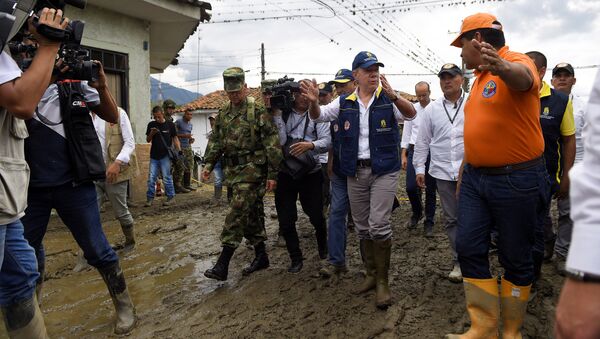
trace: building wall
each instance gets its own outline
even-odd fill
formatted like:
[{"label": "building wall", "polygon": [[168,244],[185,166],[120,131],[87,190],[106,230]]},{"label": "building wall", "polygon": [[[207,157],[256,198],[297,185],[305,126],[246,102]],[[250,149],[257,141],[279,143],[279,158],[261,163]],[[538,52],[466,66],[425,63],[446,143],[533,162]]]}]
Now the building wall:
[{"label": "building wall", "polygon": [[[212,113],[218,110],[203,110],[201,111],[193,112],[192,118],[193,130],[193,136],[195,141],[192,145],[193,150],[198,153],[204,155],[205,150],[208,142],[208,135],[211,130],[209,121],[208,116]],[[174,118],[175,120],[181,118],[181,113]]]},{"label": "building wall", "polygon": [[89,4],[84,11],[69,6],[67,16],[71,19],[85,20],[86,24],[82,44],[88,46],[127,54],[129,61],[129,89],[129,108],[124,108],[128,111],[137,143],[145,143],[145,132],[146,126],[150,119],[150,72],[149,51],[143,49],[144,41],[150,41],[149,22],[103,9]]}]

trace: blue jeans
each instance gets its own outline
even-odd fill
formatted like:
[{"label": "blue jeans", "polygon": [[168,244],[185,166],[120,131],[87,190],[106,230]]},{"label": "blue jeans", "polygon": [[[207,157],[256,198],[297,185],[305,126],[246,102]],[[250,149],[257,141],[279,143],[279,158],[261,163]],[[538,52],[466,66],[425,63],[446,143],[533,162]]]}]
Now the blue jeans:
[{"label": "blue jeans", "polygon": [[[416,174],[413,162],[413,157],[414,151],[412,147],[407,150],[407,158],[408,160],[406,172],[406,191],[411,205],[413,216],[418,217],[423,214],[423,208],[421,200],[421,190],[416,183]],[[435,178],[432,177],[429,173],[430,156],[429,155],[426,162],[425,177],[426,184],[425,195],[425,220],[426,224],[433,225],[434,223],[436,207],[436,187],[437,183]]]},{"label": "blue jeans", "polygon": [[330,197],[331,197],[329,214],[328,241],[329,263],[335,266],[346,266],[345,255],[347,234],[346,217],[350,206],[347,189],[347,181],[346,177],[341,177],[335,174],[330,179],[331,184]]},{"label": "blue jeans", "polygon": [[498,248],[499,260],[505,271],[505,278],[518,286],[529,286],[534,280],[534,263],[532,253],[539,216],[547,209],[550,183],[544,163],[539,164],[523,170],[517,170],[505,175],[487,175],[467,164],[464,169],[460,191],[456,247],[463,276],[467,278],[484,279],[491,278],[488,257],[490,235],[493,224],[498,233]]},{"label": "blue jeans", "polygon": [[90,265],[100,269],[118,262],[118,257],[110,245],[102,229],[95,187],[93,183],[87,183],[75,187],[71,182],[63,185],[54,187],[29,187],[28,198],[28,205],[25,216],[21,219],[25,229],[25,237],[36,252],[39,272],[45,272],[45,253],[42,241],[46,233],[51,211],[53,207],[63,222],[71,232],[75,240],[84,253],[84,257]]},{"label": "blue jeans", "polygon": [[23,301],[32,297],[35,290],[36,282],[39,276],[35,254],[33,249],[24,238],[23,233],[23,224],[18,220],[8,224],[0,225],[0,305],[5,306]]},{"label": "blue jeans", "polygon": [[222,187],[223,183],[224,175],[221,162],[220,159],[215,165],[213,169],[214,175],[214,187]]},{"label": "blue jeans", "polygon": [[159,172],[162,174],[163,182],[168,199],[175,196],[174,186],[171,171],[171,161],[168,156],[166,156],[159,160],[154,159],[150,158],[147,198],[152,200],[155,196],[156,182],[158,178]]}]

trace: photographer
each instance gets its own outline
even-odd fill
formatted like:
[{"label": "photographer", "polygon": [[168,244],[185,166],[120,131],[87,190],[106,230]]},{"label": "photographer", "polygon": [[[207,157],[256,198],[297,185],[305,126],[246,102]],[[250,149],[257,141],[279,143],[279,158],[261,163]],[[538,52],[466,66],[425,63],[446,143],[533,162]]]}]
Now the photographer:
[{"label": "photographer", "polygon": [[[38,299],[40,298],[45,264],[45,255],[42,241],[46,232],[51,210],[55,209],[63,222],[69,229],[82,250],[88,263],[98,269],[106,284],[116,310],[115,334],[122,334],[130,332],[136,323],[135,313],[117,255],[108,242],[102,229],[94,184],[94,180],[105,180],[106,171],[101,148],[90,114],[92,112],[105,121],[116,124],[119,120],[119,113],[114,99],[109,91],[102,64],[94,60],[98,80],[89,82],[64,78],[77,72],[70,72],[70,66],[64,66],[64,61],[61,57],[55,65],[61,70],[53,78],[37,107],[35,117],[26,122],[29,137],[25,143],[26,158],[31,170],[28,204],[25,215],[21,220],[25,227],[25,236],[36,251],[38,262],[38,269],[41,273],[38,283]],[[65,50],[58,52],[64,55]]]},{"label": "photographer", "polygon": [[[46,338],[47,334],[42,314],[36,301],[35,282],[39,276],[34,250],[23,236],[23,225],[19,219],[24,215],[27,198],[26,192],[29,176],[29,167],[25,161],[24,148],[24,140],[28,135],[22,119],[30,119],[50,80],[56,54],[60,45],[45,38],[29,22],[29,30],[40,46],[37,54],[28,70],[22,74],[14,60],[5,52],[0,53],[0,193],[0,258],[0,304],[5,327],[10,338]],[[68,23],[68,19],[63,17],[63,12],[44,8],[40,14],[39,22],[52,28],[64,29]]]},{"label": "photographer", "polygon": [[[323,177],[319,160],[319,154],[327,151],[331,143],[331,137],[328,123],[313,123],[308,116],[309,101],[297,91],[294,96],[293,108],[291,113],[275,117],[276,120],[283,119],[286,124],[275,123],[279,126],[283,126],[279,133],[281,143],[284,147],[284,165],[278,176],[278,186],[275,193],[275,201],[278,217],[279,225],[285,239],[291,262],[288,272],[297,273],[303,268],[303,259],[295,224],[297,220],[297,214],[296,201],[299,197],[303,210],[309,217],[310,221],[315,229],[319,256],[322,260],[327,258],[327,242],[326,223],[323,213],[323,196],[322,191]],[[284,134],[286,139],[281,138]]]}]

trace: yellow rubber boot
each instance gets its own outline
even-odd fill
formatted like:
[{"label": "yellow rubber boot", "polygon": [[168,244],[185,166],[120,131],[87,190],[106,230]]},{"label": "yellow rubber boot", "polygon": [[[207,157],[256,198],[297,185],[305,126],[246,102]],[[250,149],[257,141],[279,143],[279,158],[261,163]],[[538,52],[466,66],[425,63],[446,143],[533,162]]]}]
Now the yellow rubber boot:
[{"label": "yellow rubber boot", "polygon": [[501,308],[503,324],[503,339],[522,339],[521,328],[526,310],[531,288],[531,285],[525,286],[517,286],[502,277],[501,286]]},{"label": "yellow rubber boot", "polygon": [[463,278],[467,310],[471,320],[471,327],[465,334],[450,334],[446,335],[446,339],[485,339],[498,338],[499,302],[499,290],[496,278],[484,279]]}]

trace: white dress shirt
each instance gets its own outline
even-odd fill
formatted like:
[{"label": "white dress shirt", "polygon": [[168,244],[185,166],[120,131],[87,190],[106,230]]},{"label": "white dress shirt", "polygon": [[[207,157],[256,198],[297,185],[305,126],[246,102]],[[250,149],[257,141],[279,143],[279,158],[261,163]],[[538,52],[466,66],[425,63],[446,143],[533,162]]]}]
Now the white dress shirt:
[{"label": "white dress shirt", "polygon": [[[135,141],[130,121],[125,111],[119,107],[119,123],[121,128],[124,144],[116,159],[128,165],[130,157],[135,148]],[[108,159],[106,143],[106,121],[103,120],[96,115],[92,116],[95,129],[100,142],[105,163],[107,163]]]},{"label": "white dress shirt", "polygon": [[401,148],[408,149],[410,144],[415,145],[416,143],[419,130],[420,118],[424,111],[427,106],[423,107],[419,102],[413,104],[417,113],[414,119],[409,121],[406,121],[403,128],[401,142]]},{"label": "white dress shirt", "polygon": [[576,138],[576,152],[575,163],[578,163],[582,161],[584,152],[583,139],[582,134],[585,122],[585,115],[586,103],[578,96],[571,94],[570,97],[573,107],[574,118],[576,130],[575,136]]},{"label": "white dress shirt", "polygon": [[570,181],[571,218],[573,219],[574,225],[569,253],[567,261],[567,268],[600,275],[600,151],[600,73],[598,71],[586,113],[585,136],[584,142],[585,154],[584,160],[575,165],[569,173]]},{"label": "white dress shirt", "polygon": [[429,169],[429,173],[433,178],[451,181],[457,181],[460,167],[464,157],[464,103],[466,99],[463,94],[456,103],[451,102],[442,97],[441,99],[431,102],[424,110],[420,119],[420,126],[413,156],[413,164],[416,174],[425,174],[426,162],[429,153],[431,153],[431,159]]},{"label": "white dress shirt", "polygon": [[[375,99],[377,94],[384,95],[380,85],[374,92],[370,100],[366,106],[359,98],[358,89],[351,95],[355,95],[359,104],[359,129],[358,152],[358,159],[370,159],[369,136],[369,110]],[[340,110],[340,103],[341,97],[338,99],[333,101],[329,104],[324,106],[320,106],[321,114],[315,121],[324,122],[332,121],[338,118]],[[392,104],[393,110],[397,121],[412,120],[412,118],[404,117],[395,104]]]}]

